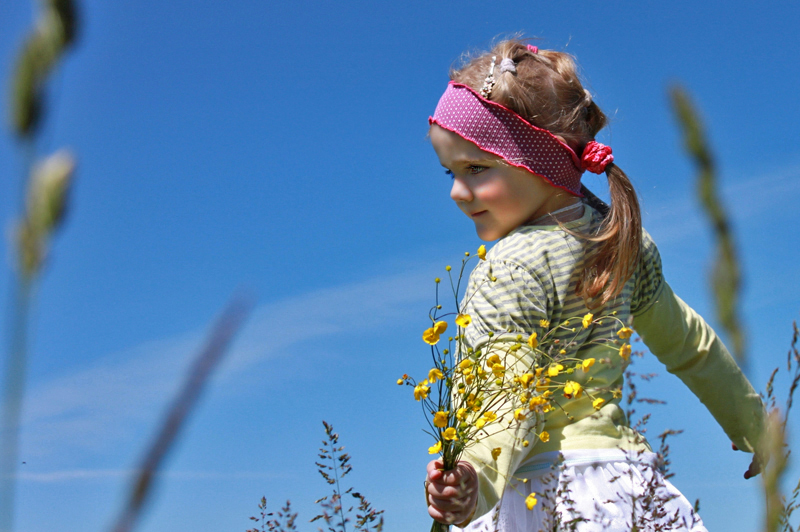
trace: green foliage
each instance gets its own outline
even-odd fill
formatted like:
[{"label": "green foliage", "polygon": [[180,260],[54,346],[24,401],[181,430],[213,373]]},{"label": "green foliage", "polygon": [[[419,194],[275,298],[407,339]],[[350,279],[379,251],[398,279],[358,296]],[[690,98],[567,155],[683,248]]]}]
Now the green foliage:
[{"label": "green foliage", "polygon": [[[349,523],[353,522],[352,516],[355,512],[353,532],[381,532],[384,524],[383,511],[375,510],[363,495],[348,488],[342,491],[341,482],[352,470],[350,463],[350,457],[339,443],[339,436],[327,422],[323,420],[326,436],[318,456],[321,460],[316,463],[318,471],[328,485],[332,487],[333,493],[314,501],[322,507],[321,513],[314,517],[310,522],[321,521],[325,522],[327,532],[347,532]],[[253,521],[260,523],[260,528],[249,529],[245,532],[287,532],[296,531],[295,522],[297,514],[292,514],[289,500],[279,513],[267,513],[267,501],[263,496],[259,508],[261,517],[249,517]],[[345,509],[345,496],[351,496],[358,501],[357,506],[350,506]],[[276,519],[266,519],[275,515]]]}]

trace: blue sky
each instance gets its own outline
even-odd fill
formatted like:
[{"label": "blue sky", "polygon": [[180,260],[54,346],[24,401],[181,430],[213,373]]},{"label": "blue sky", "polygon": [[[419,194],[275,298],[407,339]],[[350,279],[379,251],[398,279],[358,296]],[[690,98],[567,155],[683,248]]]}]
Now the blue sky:
[{"label": "blue sky", "polygon": [[[18,531],[107,529],[126,491],[128,479],[210,323],[234,291],[245,288],[256,298],[256,309],[172,452],[140,531],[158,531],[178,526],[200,530],[245,530],[262,494],[274,509],[289,497],[306,521],[316,514],[312,502],[327,492],[313,465],[324,419],[333,424],[353,457],[352,483],[378,507],[386,509],[387,531],[428,529],[421,484],[428,454],[421,415],[408,391],[393,385],[399,374],[427,371],[427,351],[419,338],[433,294],[433,278],[481,242],[448,196],[449,184],[426,138],[427,120],[445,86],[448,69],[465,50],[486,48],[494,38],[519,32],[541,38],[537,45],[575,53],[595,99],[612,119],[602,136],[640,193],[646,227],[658,243],[671,287],[714,324],[707,279],[711,257],[709,231],[695,201],[692,167],[684,156],[665,92],[671,83],[683,82],[702,111],[720,169],[723,196],[733,218],[746,277],[743,310],[750,333],[750,377],[762,389],[772,368],[783,363],[800,306],[798,214],[800,171],[797,34],[800,6],[795,2],[537,2],[224,2],[81,1],[81,40],[52,80],[41,153],[68,145],[78,154],[79,164],[68,222],[56,241],[37,296],[24,418],[17,511]],[[644,390],[669,402],[655,409],[650,434],[667,427],[685,430],[672,441],[674,481],[690,500],[701,498],[701,514],[710,530],[753,531],[760,520],[759,482],[741,480],[748,457],[731,451],[722,431],[676,379],[664,374]],[[0,63],[5,84],[20,42],[33,23],[33,1],[5,4],[0,15]],[[0,136],[0,219],[10,227],[24,159],[6,129]],[[602,193],[604,179],[590,174],[585,184]],[[0,299],[9,299],[8,276],[0,276]],[[660,370],[648,356],[640,364],[643,372]],[[1,246],[2,265],[10,265],[6,246]]]}]

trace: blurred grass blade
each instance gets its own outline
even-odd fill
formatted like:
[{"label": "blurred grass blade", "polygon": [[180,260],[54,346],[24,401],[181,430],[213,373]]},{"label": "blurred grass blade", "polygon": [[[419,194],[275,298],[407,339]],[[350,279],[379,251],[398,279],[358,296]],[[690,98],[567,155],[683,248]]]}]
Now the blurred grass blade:
[{"label": "blurred grass blade", "polygon": [[765,532],[778,532],[785,513],[784,497],[781,490],[781,480],[786,470],[788,463],[788,456],[786,452],[786,436],[781,413],[776,409],[769,414],[767,422],[766,432],[763,437],[761,446],[766,457],[764,460],[767,464],[762,473],[762,481],[764,489],[766,506],[764,528]]},{"label": "blurred grass blade", "polygon": [[48,0],[47,5],[48,9],[47,14],[56,18],[57,25],[56,29],[58,32],[61,42],[66,46],[73,44],[76,38],[78,19],[76,6],[74,0]]},{"label": "blurred grass blade", "polygon": [[12,127],[19,136],[26,137],[34,133],[40,121],[42,110],[43,90],[46,79],[67,47],[73,43],[76,35],[77,17],[73,0],[52,0],[47,3],[39,16],[35,27],[24,43],[15,66],[12,85]]},{"label": "blurred grass blade", "polygon": [[61,150],[46,158],[35,166],[28,181],[28,190],[24,215],[17,229],[17,241],[18,269],[24,279],[31,279],[37,275],[47,254],[50,237],[61,226],[68,208],[68,196],[76,164],[74,155],[65,150]]},{"label": "blurred grass blade", "polygon": [[22,278],[12,289],[12,303],[9,336],[10,344],[5,365],[2,404],[2,417],[0,421],[0,532],[12,532],[14,524],[15,485],[18,457],[18,450],[22,408],[26,375],[28,323],[31,303],[32,285]]},{"label": "blurred grass blade", "polygon": [[738,313],[741,277],[737,254],[729,219],[720,200],[715,167],[712,154],[709,148],[700,119],[688,95],[682,87],[676,85],[669,91],[673,108],[683,132],[685,147],[697,168],[698,193],[703,207],[710,219],[716,241],[716,256],[712,272],[713,291],[718,319],[730,339],[733,355],[741,363],[745,363],[746,349],[744,333]]},{"label": "blurred grass blade", "polygon": [[204,386],[243,323],[252,305],[241,297],[233,299],[214,326],[205,346],[196,358],[178,395],[175,399],[155,439],[148,450],[135,478],[126,505],[122,510],[113,529],[114,532],[127,532],[133,529],[153,488],[155,476],[169,451],[173,445],[180,430],[197,401]]}]

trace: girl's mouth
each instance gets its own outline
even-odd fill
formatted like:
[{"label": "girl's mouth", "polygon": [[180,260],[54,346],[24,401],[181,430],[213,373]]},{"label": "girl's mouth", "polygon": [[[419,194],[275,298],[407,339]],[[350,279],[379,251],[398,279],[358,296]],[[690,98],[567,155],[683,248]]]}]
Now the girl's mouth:
[{"label": "girl's mouth", "polygon": [[471,214],[470,216],[473,218],[479,217],[480,216],[486,213],[488,211],[482,210],[484,211],[479,211]]}]

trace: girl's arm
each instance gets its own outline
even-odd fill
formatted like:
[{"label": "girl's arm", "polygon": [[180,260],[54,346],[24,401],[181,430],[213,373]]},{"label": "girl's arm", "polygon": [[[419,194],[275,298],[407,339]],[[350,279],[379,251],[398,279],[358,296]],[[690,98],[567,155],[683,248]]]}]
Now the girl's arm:
[{"label": "girl's arm", "polygon": [[[531,332],[541,329],[540,321],[546,319],[548,287],[533,273],[509,260],[504,254],[506,249],[514,249],[514,242],[507,239],[491,250],[487,260],[480,262],[472,273],[467,291],[466,312],[472,316],[472,324],[464,330],[468,344],[475,349],[481,349],[487,358],[494,352],[499,354],[510,371],[520,374],[534,366],[535,354],[524,341],[513,356],[507,355],[510,346],[518,343],[517,335],[522,334],[526,339]],[[462,458],[473,467],[477,479],[477,501],[473,517],[484,515],[499,501],[510,478],[535,446],[538,421],[536,416],[531,415],[515,425],[515,430],[503,429],[500,425],[487,428],[480,441],[468,447]],[[500,403],[495,410],[500,414],[505,410]],[[499,456],[492,452],[500,448]]]},{"label": "girl's arm", "polygon": [[[757,452],[759,445],[759,439],[764,430],[766,415],[760,398],[712,328],[692,309],[673,292],[666,282],[662,282],[651,304],[642,312],[634,315],[633,326],[652,353],[666,366],[667,370],[680,378],[707,408],[737,448],[749,452]],[[750,467],[757,466],[757,461]]]}]

